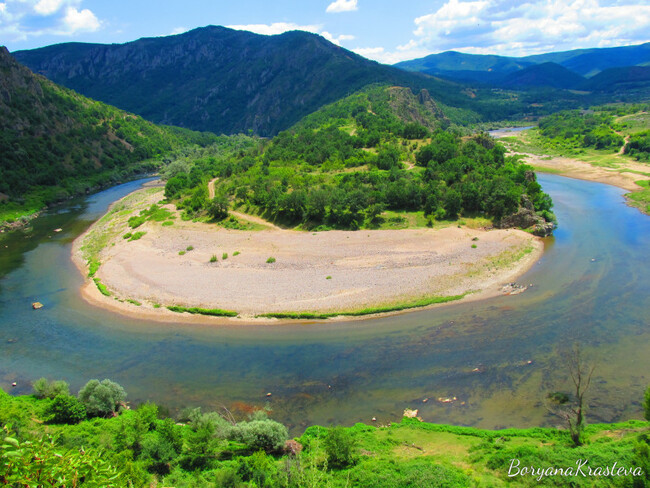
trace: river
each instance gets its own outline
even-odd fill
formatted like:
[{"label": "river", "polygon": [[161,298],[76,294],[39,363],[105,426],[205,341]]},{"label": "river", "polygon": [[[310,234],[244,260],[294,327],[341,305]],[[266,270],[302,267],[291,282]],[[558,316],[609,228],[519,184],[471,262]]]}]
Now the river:
[{"label": "river", "polygon": [[[242,414],[253,406],[269,406],[273,416],[298,432],[307,425],[398,420],[404,408],[417,408],[423,420],[491,428],[558,424],[542,405],[550,391],[570,391],[564,349],[578,341],[597,369],[587,397],[589,422],[640,418],[642,393],[650,381],[650,276],[647,253],[650,248],[650,218],[624,204],[623,191],[612,186],[541,174],[538,180],[552,197],[560,226],[548,242],[544,256],[519,282],[534,285],[523,294],[369,320],[320,324],[221,326],[151,323],[126,318],[92,307],[80,299],[79,288],[83,280],[70,259],[71,242],[105,211],[110,203],[136,189],[142,182],[130,182],[45,213],[28,229],[0,237],[0,387],[17,395],[31,392],[30,382],[42,376],[69,381],[74,392],[90,378],[109,378],[123,384],[132,402],[154,401],[175,410],[186,406],[227,407]],[[39,300],[45,307],[32,311],[31,303]]]}]

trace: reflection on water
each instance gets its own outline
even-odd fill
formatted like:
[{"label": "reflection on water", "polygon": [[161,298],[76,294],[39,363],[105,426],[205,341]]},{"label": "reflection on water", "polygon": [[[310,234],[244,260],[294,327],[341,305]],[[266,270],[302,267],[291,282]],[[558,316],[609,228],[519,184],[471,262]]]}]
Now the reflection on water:
[{"label": "reflection on water", "polygon": [[[424,420],[486,427],[525,426],[552,423],[541,403],[547,392],[565,388],[567,379],[558,348],[579,340],[598,365],[590,399],[590,419],[608,421],[639,416],[642,391],[650,381],[649,327],[650,283],[646,253],[650,243],[650,219],[623,204],[622,191],[609,186],[542,174],[538,179],[553,198],[560,226],[540,262],[519,281],[534,285],[524,294],[364,321],[310,325],[224,327],[150,323],[123,318],[84,304],[77,294],[82,280],[69,258],[71,240],[104,212],[107,204],[136,188],[136,182],[117,187],[36,220],[32,230],[0,240],[0,384],[6,391],[13,380],[19,382],[14,392],[29,393],[29,382],[41,376],[67,379],[75,389],[92,377],[111,378],[126,387],[132,401],[152,400],[176,408],[200,405],[211,409],[223,405],[245,412],[252,405],[270,405],[276,417],[297,429],[308,424],[398,419],[405,407],[418,408]],[[46,308],[34,312],[29,304],[38,299]],[[65,230],[58,235],[51,231],[58,226]]]}]

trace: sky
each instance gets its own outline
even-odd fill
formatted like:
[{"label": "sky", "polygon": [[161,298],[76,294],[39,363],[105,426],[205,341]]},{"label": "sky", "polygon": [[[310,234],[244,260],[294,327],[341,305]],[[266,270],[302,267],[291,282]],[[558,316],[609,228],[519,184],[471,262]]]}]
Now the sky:
[{"label": "sky", "polygon": [[141,38],[171,35],[207,25],[218,25],[270,35],[292,30],[303,30],[316,33],[341,46],[371,59],[388,64],[450,50],[476,54],[493,54],[517,56],[592,47],[606,47],[637,44],[650,41],[650,0],[414,0],[185,0],[181,1],[121,0],[0,0],[0,43],[12,51],[34,48],[64,42],[123,43]]}]

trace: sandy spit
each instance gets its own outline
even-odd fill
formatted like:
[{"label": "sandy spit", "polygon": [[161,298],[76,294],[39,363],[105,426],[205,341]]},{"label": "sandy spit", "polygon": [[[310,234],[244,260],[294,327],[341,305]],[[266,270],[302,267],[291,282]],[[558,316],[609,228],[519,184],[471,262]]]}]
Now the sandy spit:
[{"label": "sandy spit", "polygon": [[[213,225],[176,221],[173,226],[164,227],[155,222],[148,222],[137,229],[147,232],[140,240],[129,242],[121,236],[130,230],[125,222],[140,209],[160,200],[162,193],[150,193],[131,206],[132,213],[98,221],[73,243],[73,260],[83,274],[88,274],[83,249],[88,238],[105,232],[111,236],[99,256],[101,264],[96,276],[113,293],[109,298],[101,294],[91,279],[87,279],[81,290],[82,297],[94,305],[129,316],[153,321],[228,324],[281,323],[275,319],[255,318],[257,314],[273,312],[342,312],[411,301],[424,297],[457,295],[470,292],[462,301],[482,299],[500,295],[502,286],[513,281],[535,264],[543,252],[543,240],[519,230],[488,230],[461,228],[355,231],[303,232],[285,230],[241,231],[224,229]],[[239,312],[238,318],[221,318],[174,313],[164,308],[169,305],[231,310]],[[130,304],[127,299],[139,301],[141,306]],[[269,257],[275,258],[275,263],[266,263]],[[218,257],[216,262],[209,262],[213,255]]]}]

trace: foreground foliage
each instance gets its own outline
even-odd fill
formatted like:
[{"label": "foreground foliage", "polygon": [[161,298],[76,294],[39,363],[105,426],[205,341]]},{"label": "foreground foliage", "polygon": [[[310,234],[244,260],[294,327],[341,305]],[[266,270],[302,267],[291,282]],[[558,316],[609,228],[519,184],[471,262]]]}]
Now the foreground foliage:
[{"label": "foreground foliage", "polygon": [[[58,397],[38,399],[34,396],[13,397],[0,391],[0,484],[11,486],[31,486],[146,487],[150,486],[199,487],[400,487],[543,486],[589,487],[594,486],[631,487],[650,486],[650,424],[640,421],[586,426],[584,430],[584,445],[575,448],[568,432],[549,428],[489,430],[424,423],[410,417],[388,426],[355,425],[351,427],[309,427],[298,437],[289,441],[286,426],[268,418],[264,410],[255,411],[248,419],[237,421],[226,409],[219,413],[193,409],[182,412],[173,420],[154,404],[142,404],[135,410],[123,410],[119,416],[108,418],[95,417],[72,425],[60,424],[46,414]],[[534,467],[542,470],[574,467],[584,459],[593,468],[615,466],[638,469],[620,476],[544,475],[521,474],[522,467]]]}]

